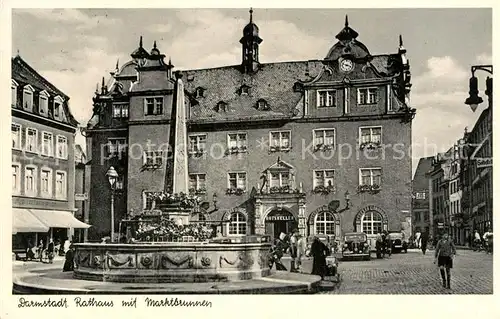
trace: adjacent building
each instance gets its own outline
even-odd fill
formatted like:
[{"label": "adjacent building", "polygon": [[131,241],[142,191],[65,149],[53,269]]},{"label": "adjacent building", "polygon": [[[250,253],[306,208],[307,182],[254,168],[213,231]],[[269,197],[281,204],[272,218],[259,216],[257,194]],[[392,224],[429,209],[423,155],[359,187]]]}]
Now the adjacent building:
[{"label": "adjacent building", "polygon": [[[409,106],[410,80],[409,64],[401,36],[396,53],[373,55],[358,39],[358,33],[350,27],[347,20],[324,59],[304,61],[261,63],[258,50],[264,42],[251,15],[249,24],[244,27],[241,41],[242,58],[239,64],[206,69],[186,70],[174,74],[171,61],[167,62],[155,43],[149,53],[144,49],[141,36],[139,47],[131,54],[132,60],[117,68],[109,82],[103,81],[94,96],[94,113],[86,129],[90,175],[90,237],[97,238],[110,234],[111,193],[106,174],[111,165],[119,173],[119,180],[114,197],[115,230],[121,218],[152,209],[149,193],[171,189],[171,150],[168,142],[172,140],[173,104],[182,96],[185,102],[189,159],[188,166],[190,191],[202,197],[205,203],[192,217],[192,222],[201,221],[210,223],[225,236],[236,236],[255,233],[275,236],[296,228],[304,235],[322,234],[340,237],[345,233],[355,231],[365,232],[372,238],[381,230],[401,231],[411,207],[411,123],[416,111]],[[175,82],[181,78],[185,87],[184,92],[176,91]]]},{"label": "adjacent building", "polygon": [[20,57],[12,58],[11,101],[12,122],[11,126],[12,142],[12,175],[13,249],[21,248],[25,250],[29,242],[36,245],[41,239],[46,243],[49,237],[62,241],[71,236],[73,227],[88,227],[74,218],[75,204],[74,198],[75,162],[74,142],[77,123],[68,106],[69,97],[45,79]]},{"label": "adjacent building", "polygon": [[493,178],[492,167],[493,163],[492,118],[492,101],[490,97],[489,106],[481,114],[472,130],[464,134],[463,144],[465,156],[463,162],[463,171],[460,177],[463,194],[462,209],[461,214],[456,216],[457,222],[466,230],[465,237],[472,231],[477,230],[482,234],[488,230],[493,228]]},{"label": "adjacent building", "polygon": [[412,182],[413,197],[412,202],[412,224],[414,233],[420,232],[421,233],[426,233],[431,235],[431,222],[432,218],[429,199],[429,182],[427,174],[432,169],[433,157],[425,157],[420,159],[417,165]]}]

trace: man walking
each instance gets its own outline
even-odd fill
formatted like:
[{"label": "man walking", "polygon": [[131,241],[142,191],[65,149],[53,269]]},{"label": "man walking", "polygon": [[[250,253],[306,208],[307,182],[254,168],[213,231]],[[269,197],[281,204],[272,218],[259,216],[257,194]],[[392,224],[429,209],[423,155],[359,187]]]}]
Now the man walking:
[{"label": "man walking", "polygon": [[291,266],[290,269],[291,272],[297,272],[297,268],[298,266],[296,262],[297,262],[297,251],[298,245],[297,247],[298,237],[297,239],[298,234],[298,230],[293,230],[292,234],[289,241],[290,247]]},{"label": "man walking", "polygon": [[446,233],[444,233],[442,238],[438,242],[435,249],[435,259],[434,264],[437,261],[441,276],[442,282],[444,288],[450,289],[451,273],[451,268],[453,268],[453,256],[456,255],[456,250],[452,240],[449,239],[449,235]]},{"label": "man walking", "polygon": [[428,239],[428,233],[426,232],[424,232],[421,237],[421,249],[423,253],[424,256],[425,254],[427,249]]}]

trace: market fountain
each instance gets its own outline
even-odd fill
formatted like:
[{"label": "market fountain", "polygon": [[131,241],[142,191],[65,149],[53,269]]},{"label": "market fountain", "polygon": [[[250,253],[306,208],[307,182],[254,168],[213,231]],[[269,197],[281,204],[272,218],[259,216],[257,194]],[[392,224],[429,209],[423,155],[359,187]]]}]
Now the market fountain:
[{"label": "market fountain", "polygon": [[269,252],[271,245],[268,236],[247,236],[235,238],[213,238],[212,229],[202,224],[190,224],[189,219],[197,202],[196,197],[188,195],[187,141],[186,117],[184,103],[184,88],[180,73],[177,73],[174,101],[173,116],[175,124],[175,131],[173,148],[172,193],[163,191],[153,194],[152,200],[160,205],[159,209],[136,216],[128,224],[128,240],[124,243],[87,243],[75,244],[75,261],[74,278],[79,279],[112,282],[145,283],[205,282],[218,281],[247,280],[270,276],[269,261]]}]

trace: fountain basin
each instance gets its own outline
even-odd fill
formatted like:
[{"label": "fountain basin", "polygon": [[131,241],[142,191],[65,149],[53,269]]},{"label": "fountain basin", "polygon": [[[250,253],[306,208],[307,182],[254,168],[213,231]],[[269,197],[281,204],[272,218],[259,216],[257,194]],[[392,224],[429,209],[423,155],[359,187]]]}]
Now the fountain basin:
[{"label": "fountain basin", "polygon": [[269,252],[271,245],[267,240],[253,239],[245,240],[223,239],[216,242],[203,243],[197,242],[166,242],[150,243],[116,244],[87,243],[75,244],[75,260],[74,278],[88,280],[114,282],[147,283],[212,282],[246,280],[262,278],[270,275],[269,262]]}]

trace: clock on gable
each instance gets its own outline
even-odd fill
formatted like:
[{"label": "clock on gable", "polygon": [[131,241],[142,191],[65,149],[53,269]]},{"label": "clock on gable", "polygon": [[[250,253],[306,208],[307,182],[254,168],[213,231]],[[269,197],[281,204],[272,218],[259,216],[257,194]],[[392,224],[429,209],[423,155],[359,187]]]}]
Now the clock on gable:
[{"label": "clock on gable", "polygon": [[354,67],[354,63],[352,60],[348,59],[345,59],[343,58],[339,60],[339,66],[341,71],[344,72],[348,72],[352,71]]}]

